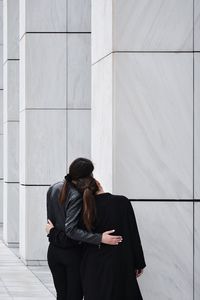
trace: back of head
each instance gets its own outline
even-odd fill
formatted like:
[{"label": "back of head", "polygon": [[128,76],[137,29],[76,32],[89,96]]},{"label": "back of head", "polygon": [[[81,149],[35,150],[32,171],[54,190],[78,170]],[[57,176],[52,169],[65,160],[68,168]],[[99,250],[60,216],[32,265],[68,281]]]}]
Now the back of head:
[{"label": "back of head", "polygon": [[65,181],[62,189],[60,195],[60,202],[63,203],[66,201],[68,184],[69,182],[73,182],[73,184],[77,189],[83,196],[83,220],[85,225],[88,230],[91,230],[93,221],[95,220],[95,200],[94,196],[98,190],[98,187],[96,181],[93,177],[92,173],[94,169],[94,166],[91,160],[81,157],[76,159],[71,163],[69,169],[69,173],[65,177]]},{"label": "back of head", "polygon": [[80,178],[88,177],[88,176],[92,175],[93,169],[94,171],[94,166],[91,160],[88,160],[90,159],[80,157],[80,158],[75,159],[71,164],[69,168],[69,174],[71,178],[71,180],[76,180]]}]

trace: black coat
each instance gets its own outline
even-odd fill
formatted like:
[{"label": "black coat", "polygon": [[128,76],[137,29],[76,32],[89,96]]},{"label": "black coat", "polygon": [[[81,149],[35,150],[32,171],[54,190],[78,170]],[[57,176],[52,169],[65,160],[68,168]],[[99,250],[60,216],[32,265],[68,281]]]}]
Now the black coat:
[{"label": "black coat", "polygon": [[130,201],[125,196],[116,196],[109,193],[104,193],[96,196],[97,219],[94,228],[94,232],[103,232],[111,229],[115,229],[114,235],[122,235],[124,241],[118,246],[111,246],[102,244],[100,248],[87,244],[85,247],[81,268],[81,272],[83,284],[84,296],[84,300],[141,300],[142,298],[135,275],[135,269],[142,269],[146,266],[135,217]]}]

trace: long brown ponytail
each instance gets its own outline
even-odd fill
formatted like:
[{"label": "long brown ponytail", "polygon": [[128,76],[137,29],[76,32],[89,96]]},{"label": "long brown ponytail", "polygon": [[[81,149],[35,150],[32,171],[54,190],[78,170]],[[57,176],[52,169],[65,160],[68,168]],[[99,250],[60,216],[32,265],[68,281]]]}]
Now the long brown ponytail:
[{"label": "long brown ponytail", "polygon": [[95,195],[98,190],[98,187],[96,182],[92,175],[93,169],[94,171],[94,166],[91,160],[84,158],[76,158],[71,164],[69,168],[69,173],[65,177],[64,183],[59,196],[59,200],[61,204],[64,204],[67,198],[67,194],[68,186],[69,182],[73,182],[74,185],[79,191],[83,196],[83,221],[87,229],[87,230],[91,231],[93,223],[94,223],[96,214],[95,199]]},{"label": "long brown ponytail", "polygon": [[88,231],[91,231],[95,220],[96,218],[96,210],[95,199],[95,195],[98,190],[98,186],[95,179],[91,176],[87,177],[78,179],[75,185],[80,192],[83,193],[83,221]]}]

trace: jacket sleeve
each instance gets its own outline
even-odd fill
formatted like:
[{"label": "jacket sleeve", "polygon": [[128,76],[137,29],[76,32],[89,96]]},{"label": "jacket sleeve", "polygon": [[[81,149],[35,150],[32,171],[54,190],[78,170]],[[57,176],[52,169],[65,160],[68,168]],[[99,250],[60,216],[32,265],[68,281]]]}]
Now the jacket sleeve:
[{"label": "jacket sleeve", "polygon": [[52,187],[50,187],[47,192],[46,202],[47,206],[47,219],[50,219],[54,224],[54,218],[52,213],[51,202],[51,191]]},{"label": "jacket sleeve", "polygon": [[68,204],[66,207],[66,213],[65,228],[65,232],[68,237],[74,240],[75,240],[92,244],[96,245],[100,245],[101,244],[102,234],[89,232],[85,230],[78,228],[79,221],[81,216],[82,206],[82,197],[80,195],[73,197],[73,196],[69,198]]},{"label": "jacket sleeve", "polygon": [[49,238],[49,242],[55,246],[61,248],[69,248],[74,247],[74,246],[79,244],[78,242],[67,237],[64,231],[62,230],[56,229],[58,228],[53,227],[50,231],[48,235],[46,236]]},{"label": "jacket sleeve", "polygon": [[131,244],[132,250],[134,254],[134,259],[135,269],[143,269],[146,265],[145,261],[142,247],[140,238],[137,224],[135,216],[134,211],[131,204],[129,200],[128,201],[128,219],[129,227],[131,238]]}]

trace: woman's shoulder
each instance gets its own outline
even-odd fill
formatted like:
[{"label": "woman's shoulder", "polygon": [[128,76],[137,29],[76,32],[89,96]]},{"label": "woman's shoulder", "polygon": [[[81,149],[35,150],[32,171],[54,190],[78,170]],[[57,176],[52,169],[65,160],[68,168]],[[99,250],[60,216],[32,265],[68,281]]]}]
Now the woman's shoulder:
[{"label": "woman's shoulder", "polygon": [[130,203],[130,201],[126,196],[122,195],[115,194],[111,194],[111,195],[113,199],[114,200],[119,202],[125,205],[128,205],[126,204]]},{"label": "woman's shoulder", "polygon": [[59,181],[55,183],[54,183],[49,187],[47,192],[49,193],[52,192],[60,191],[62,187],[64,182],[63,181]]}]

